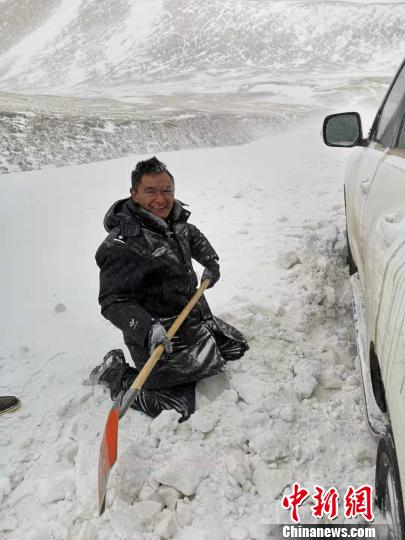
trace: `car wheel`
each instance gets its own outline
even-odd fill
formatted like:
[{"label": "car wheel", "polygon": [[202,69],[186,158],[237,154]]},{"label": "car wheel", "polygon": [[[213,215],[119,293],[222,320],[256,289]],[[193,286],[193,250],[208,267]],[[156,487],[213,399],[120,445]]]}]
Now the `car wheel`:
[{"label": "car wheel", "polygon": [[377,505],[384,519],[386,530],[382,537],[392,540],[403,540],[405,537],[405,529],[404,510],[398,465],[395,449],[393,435],[390,427],[387,427],[381,436],[377,452],[376,473],[375,487],[376,489],[376,499]]}]

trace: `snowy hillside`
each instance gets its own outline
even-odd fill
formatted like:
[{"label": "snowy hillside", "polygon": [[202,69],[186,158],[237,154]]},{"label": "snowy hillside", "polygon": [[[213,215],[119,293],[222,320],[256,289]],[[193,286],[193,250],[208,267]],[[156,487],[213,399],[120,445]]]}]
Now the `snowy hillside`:
[{"label": "snowy hillside", "polygon": [[[404,3],[340,2],[305,0],[216,0],[202,3],[197,0],[100,0],[62,0],[53,9],[45,11],[42,22],[33,32],[29,32],[0,56],[0,89],[4,91],[77,95],[126,96],[196,92],[264,91],[266,84],[302,83],[335,73],[355,75],[390,75],[399,63],[392,53],[404,54],[402,29],[405,23]],[[7,30],[19,10],[16,1],[13,8],[3,12],[3,27]]]},{"label": "snowy hillside", "polygon": [[246,143],[312,115],[349,107],[361,111],[375,109],[405,53],[402,37],[405,15],[404,2],[339,2],[308,0],[217,0],[202,3],[196,0],[40,0],[2,0],[0,12],[0,115],[1,140],[0,173],[105,160],[131,154],[184,148],[207,147]]},{"label": "snowy hillside", "polygon": [[[165,413],[153,421],[142,414],[130,410],[121,423],[118,461],[110,480],[106,511],[101,519],[97,514],[97,464],[100,438],[111,402],[104,388],[85,385],[89,372],[110,348],[124,347],[120,332],[100,316],[97,304],[98,272],[92,255],[105,234],[101,220],[110,203],[128,193],[129,171],[140,156],[90,165],[3,176],[0,207],[2,308],[0,318],[2,351],[0,394],[16,393],[24,403],[20,410],[2,417],[0,425],[0,536],[6,540],[190,540],[266,540],[273,524],[290,522],[279,502],[295,480],[311,490],[316,483],[326,488],[334,485],[341,493],[349,486],[373,482],[375,444],[367,431],[360,382],[356,369],[343,224],[342,173],[347,152],[325,148],[320,141],[318,121],[241,147],[184,151],[160,154],[176,177],[177,196],[191,205],[192,222],[202,228],[220,255],[222,280],[206,295],[214,312],[239,328],[249,338],[250,350],[243,359],[229,365],[229,372],[199,385],[197,413],[180,426],[175,413]],[[307,504],[300,510],[304,522],[312,521]]]}]

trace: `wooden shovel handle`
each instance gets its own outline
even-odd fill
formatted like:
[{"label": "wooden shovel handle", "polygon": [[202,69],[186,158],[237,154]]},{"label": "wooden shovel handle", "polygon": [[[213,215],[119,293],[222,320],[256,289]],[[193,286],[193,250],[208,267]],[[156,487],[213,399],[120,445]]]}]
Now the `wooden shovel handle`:
[{"label": "wooden shovel handle", "polygon": [[[122,399],[120,410],[120,419],[125,414],[131,404],[137,393],[142,387],[164,351],[164,345],[160,344],[155,349],[130,387]],[[169,339],[172,339],[184,321],[203,295],[210,283],[209,279],[205,279],[189,301],[175,320],[167,332]]]}]

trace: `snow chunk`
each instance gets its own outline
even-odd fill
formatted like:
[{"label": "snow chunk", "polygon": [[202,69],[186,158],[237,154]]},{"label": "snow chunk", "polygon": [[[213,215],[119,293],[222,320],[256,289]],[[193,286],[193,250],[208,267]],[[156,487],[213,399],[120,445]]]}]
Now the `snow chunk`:
[{"label": "snow chunk", "polygon": [[78,517],[87,518],[95,517],[98,513],[98,507],[97,500],[94,496],[94,488],[97,484],[97,478],[98,472],[97,465],[94,461],[94,449],[89,445],[84,443],[80,443],[75,462],[75,480],[78,508]]},{"label": "snow chunk", "polygon": [[197,410],[190,418],[189,422],[193,430],[199,431],[203,433],[207,433],[213,430],[218,421],[217,415],[212,411],[206,408],[202,408],[204,409]]},{"label": "snow chunk", "polygon": [[175,488],[183,494],[187,496],[193,495],[196,491],[200,483],[209,474],[209,463],[213,461],[206,452],[199,446],[189,443],[182,442],[174,445],[169,463],[155,472],[153,477],[160,483]]},{"label": "snow chunk", "polygon": [[179,425],[178,421],[181,417],[180,413],[174,410],[164,410],[151,422],[150,427],[151,436],[159,440],[166,439],[173,434]]},{"label": "snow chunk", "polygon": [[214,376],[209,377],[198,382],[196,386],[196,391],[197,407],[203,405],[201,397],[205,398],[205,401],[209,403],[215,401],[229,390],[230,387],[227,373],[220,373]]},{"label": "snow chunk", "polygon": [[73,478],[73,470],[65,473],[53,476],[50,478],[46,478],[38,479],[33,487],[34,493],[39,502],[45,505],[57,501],[66,499],[69,494],[71,499],[74,495],[76,488]]},{"label": "snow chunk", "polygon": [[109,515],[112,527],[117,535],[125,540],[127,539],[130,531],[131,531],[130,537],[137,540],[142,538],[141,534],[133,536],[133,531],[136,530],[139,532],[144,530],[149,525],[151,527],[155,519],[162,509],[162,505],[154,501],[146,501],[138,502],[130,506],[123,506],[122,501],[116,501],[114,505],[109,511]]},{"label": "snow chunk", "polygon": [[164,500],[160,494],[155,491],[152,487],[144,484],[140,491],[138,497],[140,501],[154,501],[161,504],[163,507],[164,501]]},{"label": "snow chunk", "polygon": [[128,508],[114,509],[109,510],[109,515],[112,527],[118,537],[124,540],[128,540],[128,532],[130,531],[131,540],[142,540],[142,535],[137,532],[135,529],[143,527],[142,522],[139,517],[133,509],[133,507]]},{"label": "snow chunk", "polygon": [[231,385],[234,390],[236,390],[241,399],[243,399],[246,403],[251,404],[257,401],[262,399],[265,395],[268,384],[251,375],[244,373],[237,373],[239,374],[234,374],[231,380]]},{"label": "snow chunk", "polygon": [[175,535],[178,529],[179,529],[179,525],[174,514],[167,509],[162,511],[162,517],[158,523],[155,528],[155,533],[161,537],[165,539],[170,538]]},{"label": "snow chunk", "polygon": [[141,501],[133,504],[132,507],[133,515],[136,520],[145,523],[143,522],[151,521],[154,516],[162,510],[163,505],[158,502],[150,500],[151,501]]},{"label": "snow chunk", "polygon": [[279,254],[278,259],[277,257],[277,262],[280,267],[286,269],[290,269],[294,266],[300,263],[299,259],[296,252],[294,250],[290,250],[290,251],[283,253]]},{"label": "snow chunk", "polygon": [[162,485],[158,489],[158,493],[157,491],[158,496],[162,499],[166,507],[170,509],[174,509],[176,505],[177,500],[181,498],[181,493],[177,490],[171,487]]},{"label": "snow chunk", "polygon": [[306,399],[311,397],[318,383],[316,379],[310,374],[300,373],[294,380],[293,384],[294,390],[296,394],[298,399],[301,400]]},{"label": "snow chunk", "polygon": [[241,486],[245,485],[247,480],[251,478],[251,471],[249,461],[246,455],[241,451],[226,458],[226,467],[228,472]]},{"label": "snow chunk", "polygon": [[342,379],[337,375],[334,369],[328,369],[321,373],[319,378],[319,382],[324,388],[329,389],[338,389],[342,387],[342,383],[343,383]]},{"label": "snow chunk", "polygon": [[111,479],[110,484],[111,491],[120,499],[130,505],[135,502],[143,487],[150,479],[150,474],[151,460],[153,452],[150,438],[149,441],[138,440],[128,445],[122,452],[121,457],[116,464],[114,474]]},{"label": "snow chunk", "polygon": [[253,437],[249,444],[265,461],[271,462],[290,456],[289,443],[289,424],[279,419],[274,419],[269,424],[268,430],[264,432],[260,432]]},{"label": "snow chunk", "polygon": [[282,493],[285,487],[289,485],[291,479],[289,469],[284,468],[276,469],[268,469],[263,461],[255,469],[252,479],[259,495],[268,502],[272,502],[278,498]]},{"label": "snow chunk", "polygon": [[49,479],[43,479],[37,480],[35,488],[35,494],[40,502],[43,504],[47,504],[61,500],[65,499],[65,491],[63,483],[60,478],[51,478]]},{"label": "snow chunk", "polygon": [[191,524],[193,520],[193,513],[188,503],[182,499],[179,499],[176,504],[176,514],[177,520],[182,528]]},{"label": "snow chunk", "polygon": [[288,294],[287,296],[284,292],[281,292],[272,297],[269,303],[269,311],[271,311],[276,317],[282,316],[286,313],[286,309],[285,307],[289,302]]}]

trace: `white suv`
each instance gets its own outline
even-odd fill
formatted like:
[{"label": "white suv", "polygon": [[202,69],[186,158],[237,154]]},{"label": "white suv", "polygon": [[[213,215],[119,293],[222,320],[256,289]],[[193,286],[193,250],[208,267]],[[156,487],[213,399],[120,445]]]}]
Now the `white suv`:
[{"label": "white suv", "polygon": [[345,182],[345,196],[349,271],[352,277],[359,354],[361,362],[368,420],[372,430],[380,437],[376,465],[376,501],[385,517],[391,538],[405,539],[404,503],[405,487],[405,61],[398,71],[379,109],[367,139],[363,138],[360,116],[354,112],[331,115],[324,119],[323,134],[325,143],[330,146],[355,147],[347,166]]}]

